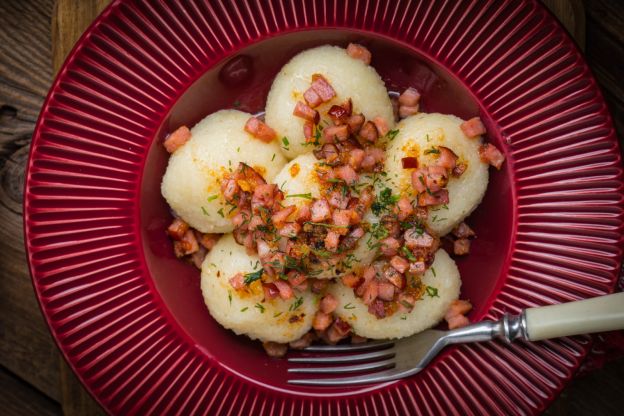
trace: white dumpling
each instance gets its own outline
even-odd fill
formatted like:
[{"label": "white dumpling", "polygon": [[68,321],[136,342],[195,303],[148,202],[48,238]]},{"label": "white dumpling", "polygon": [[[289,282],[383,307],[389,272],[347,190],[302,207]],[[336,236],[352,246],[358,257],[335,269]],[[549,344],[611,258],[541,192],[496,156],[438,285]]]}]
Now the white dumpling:
[{"label": "white dumpling", "polygon": [[221,194],[220,185],[225,174],[236,168],[239,162],[244,162],[260,172],[267,182],[271,182],[275,176],[287,161],[279,150],[279,145],[276,141],[269,143],[262,142],[244,131],[244,126],[251,114],[235,110],[221,110],[206,117],[191,129],[191,139],[171,155],[161,186],[161,193],[175,213],[197,230],[208,233],[218,233],[231,232],[234,228],[227,214],[231,207],[227,206]]},{"label": "white dumpling", "polygon": [[[298,206],[311,202],[308,197],[317,199],[325,196],[314,167],[320,162],[310,153],[298,156],[289,162],[275,178],[275,182],[285,194],[284,206],[294,205]],[[312,268],[312,277],[319,278],[333,278],[369,265],[374,259],[378,251],[378,240],[371,232],[367,232],[358,241],[356,245],[343,261],[332,267],[326,267]],[[363,222],[369,224],[379,223],[379,218],[369,210],[364,216]],[[306,197],[299,197],[294,195],[305,195]]]},{"label": "white dumpling", "polygon": [[480,203],[486,191],[489,178],[488,173],[488,165],[480,160],[478,149],[482,142],[481,137],[471,138],[466,137],[460,127],[463,120],[452,115],[420,113],[402,120],[397,126],[399,132],[395,139],[388,146],[385,167],[389,185],[395,194],[406,195],[412,198],[415,196],[411,183],[411,174],[414,169],[403,169],[401,159],[405,157],[417,157],[419,166],[426,166],[435,160],[436,154],[427,152],[427,150],[441,146],[449,148],[459,157],[458,163],[465,163],[468,169],[458,178],[451,176],[448,183],[449,201],[446,207],[442,206],[430,207],[427,225],[440,236],[446,234],[469,215]]},{"label": "white dumpling", "polygon": [[201,288],[204,300],[213,318],[224,327],[233,331],[239,335],[243,334],[253,339],[282,343],[286,343],[299,339],[311,329],[313,317],[318,308],[318,298],[308,290],[304,292],[295,292],[296,297],[286,301],[280,298],[265,300],[263,290],[260,281],[252,282],[245,291],[236,290],[229,284],[229,279],[237,273],[252,273],[260,268],[257,255],[248,255],[244,247],[236,243],[232,235],[228,234],[223,236],[206,257],[202,265]]},{"label": "white dumpling", "polygon": [[310,147],[304,145],[305,141],[303,130],[304,119],[292,115],[297,100],[304,102],[303,93],[310,87],[312,74],[322,74],[336,91],[336,97],[316,108],[319,112],[322,120],[328,121],[327,110],[334,104],[341,104],[349,98],[352,99],[354,113],[362,113],[368,121],[376,117],[382,117],[391,129],[394,124],[393,108],[384,83],[373,67],[349,56],[343,48],[326,45],[301,52],[291,59],[280,71],[275,78],[267,98],[265,119],[268,125],[276,130],[280,138],[287,137],[289,143],[287,149],[282,146],[282,151],[290,159],[310,151]]},{"label": "white dumpling", "polygon": [[331,286],[329,291],[338,301],[338,305],[334,313],[339,317],[349,323],[357,335],[373,339],[384,339],[401,338],[409,336],[434,326],[441,321],[449,308],[451,303],[459,297],[461,282],[460,275],[455,263],[444,250],[440,249],[436,253],[434,262],[422,277],[422,283],[437,289],[437,297],[432,297],[427,294],[417,301],[411,312],[407,313],[398,312],[388,317],[380,319],[368,312],[368,306],[362,302],[361,298],[355,296],[353,289],[343,285],[339,282]]}]

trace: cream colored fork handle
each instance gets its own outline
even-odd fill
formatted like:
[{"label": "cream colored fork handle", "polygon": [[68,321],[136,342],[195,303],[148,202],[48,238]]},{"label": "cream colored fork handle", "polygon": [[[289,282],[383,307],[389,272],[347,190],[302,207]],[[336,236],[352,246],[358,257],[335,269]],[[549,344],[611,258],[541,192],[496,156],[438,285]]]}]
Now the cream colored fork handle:
[{"label": "cream colored fork handle", "polygon": [[562,304],[531,308],[525,310],[527,335],[531,341],[567,336],[614,330],[624,329],[624,292],[579,301],[575,301]]}]

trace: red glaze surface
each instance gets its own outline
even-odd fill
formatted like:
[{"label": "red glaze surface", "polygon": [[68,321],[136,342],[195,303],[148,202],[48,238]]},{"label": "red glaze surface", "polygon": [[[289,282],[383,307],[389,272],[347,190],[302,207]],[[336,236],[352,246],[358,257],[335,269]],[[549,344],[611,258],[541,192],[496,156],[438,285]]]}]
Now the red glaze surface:
[{"label": "red glaze surface", "polygon": [[171,219],[159,187],[168,156],[161,143],[166,133],[183,124],[190,126],[215,110],[236,106],[248,112],[261,111],[272,79],[282,64],[299,51],[320,44],[362,43],[373,53],[372,63],[392,91],[414,86],[422,95],[421,108],[470,118],[479,115],[488,128],[490,138],[508,157],[500,172],[493,171],[484,202],[468,222],[478,234],[467,257],[457,259],[463,278],[462,296],[473,303],[472,321],[518,312],[523,308],[611,293],[622,256],[622,171],[618,146],[604,102],[581,56],[555,21],[536,2],[468,2],[344,1],[319,0],[286,5],[282,2],[114,2],[85,34],[61,71],[42,110],[32,144],[25,193],[25,233],[33,283],[51,331],[74,370],[99,402],[111,413],[255,414],[528,414],[540,412],[571,377],[589,348],[588,336],[506,346],[498,342],[449,348],[417,376],[389,384],[345,389],[317,389],[287,386],[285,361],[267,358],[260,345],[223,329],[212,320],[200,296],[198,271],[175,260],[165,230]]}]

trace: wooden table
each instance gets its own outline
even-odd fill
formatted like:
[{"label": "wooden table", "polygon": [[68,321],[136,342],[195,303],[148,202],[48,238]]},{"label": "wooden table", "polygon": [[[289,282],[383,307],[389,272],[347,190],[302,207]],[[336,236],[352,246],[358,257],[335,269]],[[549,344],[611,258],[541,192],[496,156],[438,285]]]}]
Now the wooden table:
[{"label": "wooden table", "polygon": [[[41,105],[53,78],[54,68],[58,68],[75,41],[89,23],[109,1],[101,0],[0,0],[0,224],[0,411],[2,415],[18,415],[87,415],[104,413],[85,392],[64,363],[44,323],[32,289],[25,259],[22,229],[22,192],[25,166],[30,140]],[[618,0],[549,0],[545,2],[573,35],[581,48],[585,48],[586,57],[602,88],[614,118],[619,137],[624,139],[624,86],[621,79],[624,74],[624,3]],[[546,413],[553,415],[614,415],[624,413],[624,358],[609,364],[603,369],[572,382]]]}]

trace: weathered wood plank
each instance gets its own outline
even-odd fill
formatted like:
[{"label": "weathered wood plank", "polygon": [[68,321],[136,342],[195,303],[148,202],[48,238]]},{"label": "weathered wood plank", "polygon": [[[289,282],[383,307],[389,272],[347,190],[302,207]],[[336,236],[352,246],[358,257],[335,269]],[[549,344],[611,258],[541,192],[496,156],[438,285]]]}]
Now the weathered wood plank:
[{"label": "weathered wood plank", "polygon": [[59,404],[35,389],[27,383],[10,373],[5,369],[0,366],[0,408],[3,415],[18,416],[30,416],[34,415],[41,416],[54,416],[63,414]]}]

